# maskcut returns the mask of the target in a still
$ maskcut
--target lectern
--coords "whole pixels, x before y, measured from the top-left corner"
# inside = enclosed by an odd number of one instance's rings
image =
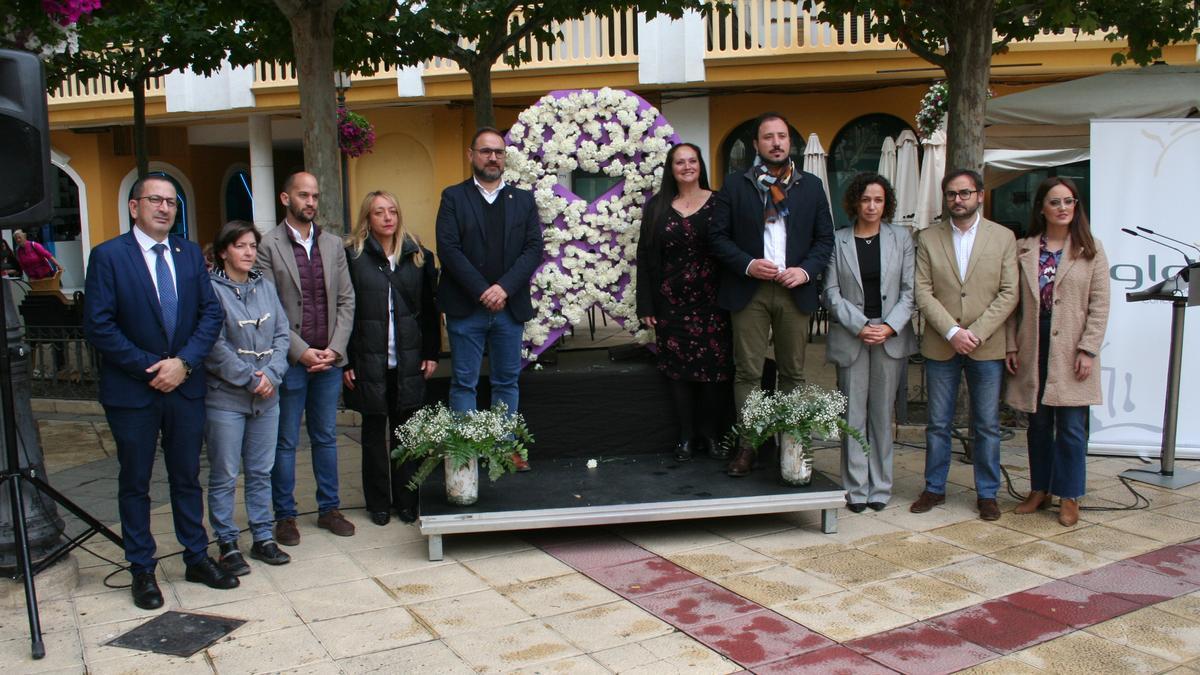
[[[1160,468],[1157,472],[1149,469],[1131,469],[1121,473],[1122,477],[1170,489],[1177,489],[1200,482],[1200,472],[1174,468],[1175,456],[1185,316],[1185,308],[1200,304],[1200,276],[1195,285],[1189,283],[1190,276],[1200,274],[1200,263],[1192,263],[1173,277],[1142,291],[1126,293],[1127,302],[1164,301],[1170,302],[1172,306],[1171,335],[1160,461]]]

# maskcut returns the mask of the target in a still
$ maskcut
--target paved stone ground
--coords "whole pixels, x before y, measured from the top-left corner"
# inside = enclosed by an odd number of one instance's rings
[[[40,662],[30,660],[24,609],[0,609],[0,667],[6,672],[170,673],[503,672],[657,673],[800,672],[942,672],[1015,673],[1200,672],[1200,544],[1200,485],[1171,493],[1138,485],[1151,502],[1150,511],[1086,511],[1076,528],[1061,528],[1053,512],[1013,516],[1014,498],[1002,496],[1003,519],[985,524],[975,515],[971,468],[954,463],[947,504],[917,517],[905,508],[922,488],[923,451],[901,447],[896,458],[896,497],[883,513],[840,514],[838,535],[820,534],[816,514],[806,513],[623,526],[446,537],[445,560],[431,564],[417,528],[397,522],[376,528],[358,508],[346,512],[358,526],[356,537],[338,538],[315,528],[315,515],[301,518],[302,543],[290,549],[292,564],[272,569],[256,562],[238,590],[216,591],[185,582],[179,557],[165,558],[158,569],[168,608],[244,618],[247,623],[217,644],[187,659],[131,651],[103,644],[159,613],[134,608],[127,591],[104,586],[112,565],[80,550],[80,585],[67,597],[41,601],[48,656]],[[116,461],[103,417],[41,405],[38,415],[51,483],[107,522],[115,523]],[[1141,463],[1134,459],[1091,458],[1085,506],[1117,508],[1134,500],[1115,475]],[[348,426],[339,437],[343,504],[361,506],[357,430]],[[177,551],[160,463],[156,477],[153,525],[162,554]],[[1006,446],[1003,460],[1019,493],[1028,489],[1023,447]],[[314,508],[310,467],[301,451],[298,473],[300,508]],[[836,477],[836,449],[818,455],[818,467]],[[94,552],[120,561],[116,547],[93,539]],[[111,583],[128,583],[122,572]]]

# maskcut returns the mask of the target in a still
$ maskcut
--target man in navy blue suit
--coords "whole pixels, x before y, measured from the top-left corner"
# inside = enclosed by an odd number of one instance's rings
[[[207,536],[203,523],[202,489],[199,480],[199,459],[205,419],[205,359],[221,330],[224,314],[210,284],[201,251],[195,244],[170,234],[179,204],[172,182],[153,176],[140,179],[134,186],[128,206],[134,225],[129,232],[96,247],[91,254],[86,279],[84,327],[88,339],[101,355],[99,396],[117,447],[120,468],[118,502],[126,557],[132,576],[131,589],[135,605],[146,610],[161,607],[164,601],[155,579],[155,541],[150,531],[149,485],[160,437],[169,480],[175,533],[183,548],[187,580],[223,590],[239,586],[238,578],[224,572],[207,553]]]
[[[492,404],[503,401],[513,413],[518,409],[518,388],[524,323],[535,316],[530,296],[530,279],[542,260],[543,242],[536,204],[531,192],[504,184],[505,140],[495,128],[485,127],[477,130],[467,154],[473,170],[472,178],[443,190],[436,222],[438,253],[443,269],[438,291],[438,306],[447,316],[447,330],[452,359],[450,406],[455,411],[476,410],[476,392],[485,345],[488,352]],[[530,469],[522,458],[513,457],[519,471]]]

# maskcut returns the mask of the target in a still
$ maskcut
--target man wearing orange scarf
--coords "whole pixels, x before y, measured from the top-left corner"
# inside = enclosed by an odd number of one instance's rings
[[[803,381],[804,352],[809,332],[809,315],[817,309],[819,285],[814,282],[827,263],[834,247],[831,213],[820,179],[796,168],[791,159],[791,130],[785,118],[777,113],[766,113],[758,117],[754,145],[757,154],[756,165],[742,175],[728,177],[718,195],[710,234],[712,251],[723,266],[718,300],[731,313],[734,332],[735,381],[734,388],[735,403],[739,411],[750,392],[761,383],[764,361],[772,341],[778,372],[778,389],[789,392]],[[741,442],[727,472],[732,476],[744,476],[752,469],[756,449]]]

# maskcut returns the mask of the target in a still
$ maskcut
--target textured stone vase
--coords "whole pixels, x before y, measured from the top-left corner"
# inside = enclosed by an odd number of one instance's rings
[[[478,467],[478,460],[474,457],[464,466],[460,468],[455,468],[451,459],[444,459],[445,483],[448,503],[455,505],[466,506],[474,504],[478,499],[479,478]]]
[[[780,463],[781,477],[784,483],[794,486],[806,486],[811,483],[813,470],[811,454],[805,444],[795,439],[791,434],[783,433],[780,437]]]

